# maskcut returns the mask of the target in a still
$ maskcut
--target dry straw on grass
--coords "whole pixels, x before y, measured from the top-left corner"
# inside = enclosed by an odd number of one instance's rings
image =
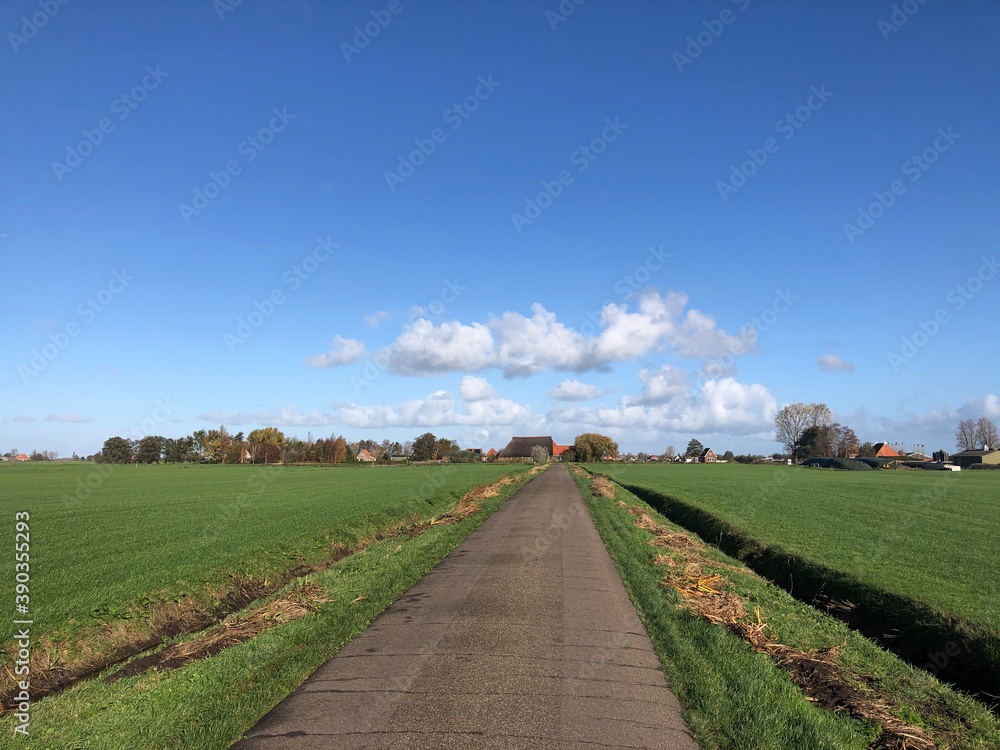
[[[610,499],[614,499],[616,491],[616,487],[607,477],[599,475],[595,475],[591,477],[591,490],[595,496],[604,497]]]
[[[781,643],[763,618],[759,607],[754,607],[754,615],[750,617],[742,597],[726,590],[726,580],[718,573],[704,573],[703,568],[735,571],[758,577],[748,569],[713,561],[701,554],[705,548],[702,542],[657,523],[642,509],[619,502],[636,520],[635,525],[654,534],[650,545],[668,550],[656,556],[655,562],[669,568],[660,585],[678,591],[682,606],[713,623],[721,625],[740,637],[756,651],[766,654],[788,673],[808,699],[827,709],[847,713],[858,719],[880,726],[882,731],[875,747],[886,750],[932,750],[937,746],[925,731],[890,714],[886,705],[878,701],[866,687],[858,687],[838,663],[838,648],[804,651]]]

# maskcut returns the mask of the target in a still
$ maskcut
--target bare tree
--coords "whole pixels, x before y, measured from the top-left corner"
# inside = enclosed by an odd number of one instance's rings
[[[774,420],[776,429],[775,439],[786,447],[789,453],[794,455],[797,446],[804,431],[810,427],[824,427],[829,425],[832,419],[831,410],[824,404],[805,404],[800,402],[795,404],[787,405],[777,413]]]
[[[975,450],[977,446],[976,437],[976,425],[972,419],[960,420],[956,434],[956,441],[957,445],[960,450]]]
[[[666,451],[665,455],[671,459],[673,459],[676,454],[674,445],[668,445]]]
[[[975,435],[974,437],[976,446],[985,448],[988,447],[994,449],[1000,447],[1000,437],[996,425],[986,417],[982,417],[978,421],[975,428]]]

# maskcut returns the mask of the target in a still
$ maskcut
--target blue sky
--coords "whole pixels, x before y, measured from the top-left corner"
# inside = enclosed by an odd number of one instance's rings
[[[501,447],[512,434],[551,434],[562,443],[587,430],[612,434],[624,450],[660,451],[695,437],[721,450],[772,452],[772,413],[784,403],[824,401],[863,438],[951,448],[958,418],[998,417],[997,350],[988,320],[996,318],[1000,100],[995,95],[1000,3],[909,3],[859,2],[836,4],[524,2],[176,3],[6,3],[0,16],[3,93],[0,246],[3,300],[0,447],[92,453],[114,434],[177,436],[224,422],[232,431],[273,424],[294,435],[411,438],[427,430],[484,448]]]

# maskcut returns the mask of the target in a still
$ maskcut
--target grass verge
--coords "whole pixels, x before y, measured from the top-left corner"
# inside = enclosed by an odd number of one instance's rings
[[[702,748],[991,748],[1000,746],[1000,723],[983,705],[937,681],[932,675],[910,666],[834,618],[799,601],[728,556],[670,522],[642,499],[617,485],[614,499],[594,494],[587,474],[573,473],[592,516],[644,624],[684,710],[685,718]],[[855,710],[861,701],[871,710],[865,717]],[[809,684],[824,685],[818,692],[803,687]]]
[[[154,750],[185,747],[226,748],[340,648],[364,630],[373,619],[430,570],[534,475],[526,470],[493,491],[477,488],[450,512],[423,519],[414,532],[371,541],[364,548],[323,569],[312,571],[276,592],[244,617],[244,622],[266,620],[268,625],[247,640],[226,636],[232,643],[211,657],[180,664],[168,662],[163,667],[114,680],[117,671],[129,669],[130,663],[101,672],[100,679],[88,679],[31,707],[30,741],[18,746],[44,749],[117,750],[127,747]],[[198,633],[165,640],[161,651],[198,653]],[[0,736],[13,737],[14,717],[11,713],[0,719]],[[305,609],[289,616],[290,603]]]
[[[766,543],[715,514],[688,502],[650,488],[622,482],[622,485],[673,521],[741,561],[802,601],[820,607],[905,660],[974,695],[993,707],[1000,706],[1000,633],[992,626],[956,615],[947,614],[911,597],[898,594],[802,555],[793,553],[778,545]]]

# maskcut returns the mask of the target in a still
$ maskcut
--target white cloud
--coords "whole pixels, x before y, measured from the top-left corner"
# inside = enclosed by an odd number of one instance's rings
[[[622,398],[617,407],[570,407],[548,413],[549,418],[555,425],[581,426],[605,429],[627,429],[634,432],[657,433],[726,433],[736,435],[754,435],[770,432],[777,404],[766,387],[760,384],[744,385],[730,377],[706,382],[700,391],[694,393],[678,392],[659,403],[642,403],[642,396]]]
[[[836,371],[852,372],[856,369],[854,363],[843,360],[839,355],[833,354],[824,354],[817,357],[817,361],[821,371],[827,372]]]
[[[389,313],[383,309],[369,315],[365,315],[363,318],[364,325],[368,328],[373,328],[378,327],[379,323],[389,318]]]
[[[19,415],[12,418],[14,423],[29,423],[37,421],[35,418],[29,415]]]
[[[582,383],[577,380],[571,380],[567,379],[562,381],[547,393],[548,397],[554,400],[570,402],[578,402],[597,398],[607,393],[601,390],[596,386]]]
[[[634,360],[652,351],[666,350],[684,358],[702,358],[754,351],[757,333],[751,328],[731,335],[719,328],[713,318],[695,309],[686,309],[688,298],[682,293],[670,291],[663,297],[653,288],[639,294],[635,310],[630,312],[628,304],[608,304],[602,309],[600,321],[602,329],[596,336],[588,336],[558,321],[556,314],[535,302],[530,318],[517,312],[507,312],[484,323],[446,322],[436,326],[424,317],[406,325],[394,343],[378,353],[387,362],[389,371],[396,374],[429,376],[450,372],[474,372],[487,368],[501,369],[505,377],[524,377],[550,370],[581,372],[596,370],[607,371],[612,363]],[[339,352],[306,359],[313,367],[328,367],[355,362],[364,348],[360,343],[352,341],[351,353],[359,353],[354,359]]]
[[[352,403],[338,405],[339,420],[348,426],[357,428],[412,427],[433,427],[457,425],[481,426],[490,425],[517,425],[538,424],[538,419],[533,417],[530,407],[502,398],[486,398],[467,403],[464,412],[459,412],[454,394],[445,390],[439,390],[422,399],[407,401],[394,405],[372,405],[364,406]]]
[[[493,357],[493,340],[489,329],[483,324],[464,325],[456,321],[443,323],[438,327],[424,318],[405,326],[403,332],[392,346],[376,355],[387,360],[389,371],[395,374],[410,375],[435,375],[450,372],[473,372],[489,366]]]
[[[318,368],[335,367],[354,363],[360,360],[365,354],[365,348],[362,342],[352,339],[346,339],[338,335],[333,340],[330,353],[304,358],[308,366]]]
[[[486,379],[473,376],[466,376],[462,378],[460,385],[460,395],[463,401],[468,402],[472,402],[495,398],[498,395],[496,390],[490,385]]]
[[[85,423],[96,422],[96,419],[84,417],[78,414],[53,414],[51,413],[45,417],[45,421],[53,422],[72,423]]]
[[[687,373],[679,368],[665,365],[656,370],[641,369],[638,376],[643,385],[643,389],[637,396],[624,399],[624,401],[630,405],[663,403],[674,399],[687,393],[690,386]]]

